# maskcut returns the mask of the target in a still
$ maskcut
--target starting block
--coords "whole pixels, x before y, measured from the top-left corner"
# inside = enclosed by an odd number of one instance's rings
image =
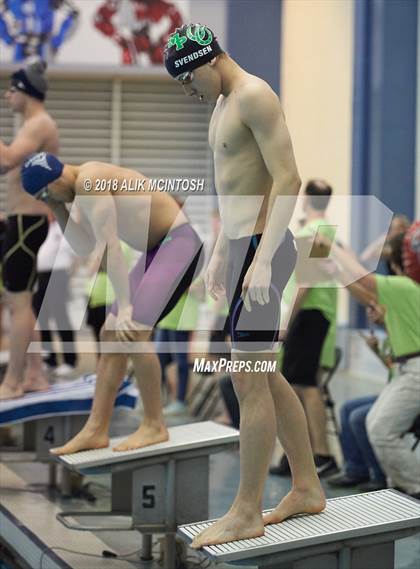
[[[111,510],[104,512],[65,512],[57,514],[57,519],[70,529],[90,531],[137,530],[143,534],[142,560],[151,559],[152,534],[165,534],[164,555],[164,569],[173,569],[176,565],[175,537],[178,525],[208,517],[209,483],[209,462],[211,454],[237,448],[239,440],[239,431],[210,421],[177,426],[169,429],[169,441],[140,449],[121,452],[111,450],[122,438],[112,440],[109,448],[86,451],[55,457],[64,467],[80,472],[103,473],[105,466],[111,474]],[[80,524],[76,519],[85,516],[98,521],[94,525]]]
[[[50,466],[50,476],[49,485],[56,486],[56,463],[50,454],[50,449],[64,444],[81,430],[91,409],[96,381],[96,374],[88,374],[76,380],[58,383],[52,386],[46,391],[27,394],[21,398],[4,400],[0,403],[0,427],[13,424],[23,423],[23,443],[21,452],[7,450],[0,454],[1,462],[48,462]],[[115,407],[135,408],[138,398],[137,389],[127,377],[120,386],[115,403]]]
[[[322,513],[315,515],[297,515],[279,524],[266,526],[265,535],[259,538],[234,541],[221,545],[204,547],[202,551],[215,562],[256,566],[260,569],[340,569],[365,569],[369,568],[394,569],[394,549],[396,540],[414,535],[420,532],[420,502],[394,490],[384,490],[375,492],[337,498],[327,500],[327,507]],[[194,537],[212,524],[214,520],[179,527],[178,534],[184,541],[191,543]]]

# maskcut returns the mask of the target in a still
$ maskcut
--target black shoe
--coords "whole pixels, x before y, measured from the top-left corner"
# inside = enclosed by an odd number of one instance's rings
[[[280,460],[278,466],[272,467],[269,469],[270,474],[281,476],[290,476],[291,474],[290,466],[288,462],[287,456],[284,454]]]
[[[334,457],[330,456],[315,455],[314,457],[316,469],[319,477],[324,477],[333,474],[337,473],[339,469],[335,460]]]
[[[370,492],[382,490],[387,488],[387,484],[386,481],[372,480],[367,481],[369,482],[365,482],[361,484],[359,484],[358,489],[362,492]]]
[[[49,353],[48,356],[44,357],[43,360],[46,365],[51,368],[56,368],[58,364],[57,363],[57,359],[55,354],[51,353]]]
[[[358,486],[359,484],[368,482],[370,480],[368,477],[364,478],[355,478],[348,475],[344,473],[338,473],[327,480],[327,484],[332,487],[337,488],[349,488]]]

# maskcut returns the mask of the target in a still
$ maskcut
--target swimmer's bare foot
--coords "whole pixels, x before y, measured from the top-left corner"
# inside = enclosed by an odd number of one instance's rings
[[[63,446],[51,449],[50,450],[50,454],[57,455],[72,454],[84,450],[88,450],[104,448],[108,447],[109,443],[109,438],[107,434],[99,433],[90,429],[89,427],[84,427],[76,436]]]
[[[150,426],[143,423],[139,428],[126,439],[112,449],[115,451],[124,451],[136,449],[164,442],[169,439],[169,434],[165,426],[162,424],[155,426]]]
[[[271,512],[264,516],[264,525],[279,523],[294,515],[303,513],[314,514],[322,512],[326,506],[326,502],[324,493],[321,487],[304,490],[292,489],[281,501],[277,507]]]
[[[242,539],[246,539],[264,536],[264,527],[262,515],[257,513],[245,515],[239,512],[229,511],[227,514],[215,522],[208,528],[193,539],[191,546],[194,549],[199,549],[204,546],[221,544]]]
[[[24,393],[22,385],[17,385],[9,384],[4,381],[0,386],[0,400],[13,399],[21,397],[25,394]]]

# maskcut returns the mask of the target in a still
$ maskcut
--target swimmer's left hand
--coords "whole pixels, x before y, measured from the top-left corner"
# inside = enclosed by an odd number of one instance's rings
[[[117,319],[116,324],[116,333],[117,339],[121,342],[133,342],[136,338],[136,333],[138,330],[138,326],[132,319],[133,308],[131,304],[118,311]]]
[[[251,264],[245,276],[243,283],[241,296],[247,311],[251,312],[251,301],[257,302],[261,305],[269,304],[270,299],[269,294],[272,272],[271,267],[271,263],[257,260],[256,262]]]

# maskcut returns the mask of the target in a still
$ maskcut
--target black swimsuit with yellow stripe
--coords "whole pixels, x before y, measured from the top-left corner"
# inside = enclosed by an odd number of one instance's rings
[[[6,229],[2,246],[2,273],[3,283],[6,289],[11,292],[15,292],[32,291],[36,281],[37,269],[37,254],[48,233],[48,220],[46,216],[41,216],[23,215],[20,214],[8,216],[6,224]]]

